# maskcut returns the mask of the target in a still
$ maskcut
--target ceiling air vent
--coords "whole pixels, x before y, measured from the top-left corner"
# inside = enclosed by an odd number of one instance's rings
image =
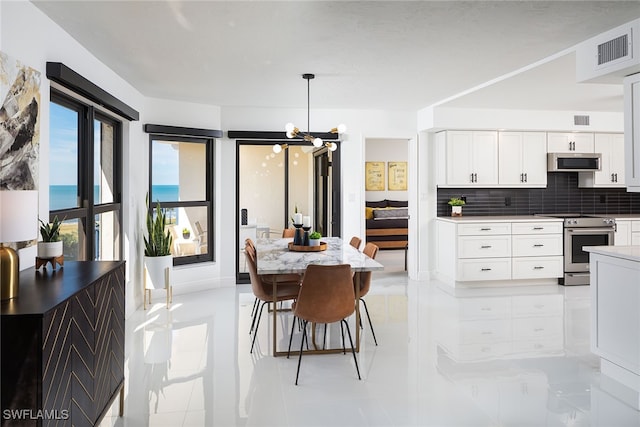
[[[590,122],[590,116],[586,115],[574,115],[574,125],[585,126],[589,126]]]
[[[625,34],[601,44],[597,46],[598,59],[597,66],[602,65],[629,56],[629,34]]]

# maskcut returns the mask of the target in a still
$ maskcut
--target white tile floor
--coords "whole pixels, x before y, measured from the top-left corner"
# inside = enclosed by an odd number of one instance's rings
[[[297,358],[270,357],[270,323],[265,312],[254,353],[249,355],[250,337],[248,333],[253,299],[249,285],[188,295],[176,295],[170,311],[160,303],[127,319],[125,417],[116,417],[116,404],[101,426],[369,426],[640,426],[640,413],[603,390],[598,358],[589,351],[589,286],[566,287],[557,286],[490,288],[455,293],[441,283],[408,281],[402,268],[402,252],[382,251],[377,258],[387,267],[384,273],[375,273],[372,290],[367,299],[379,344],[376,348],[368,328],[364,328],[358,359],[363,380],[358,381],[351,354],[303,356],[299,386],[294,386]],[[291,317],[285,315],[279,323],[287,332],[279,335],[279,347],[286,348]],[[339,329],[330,329],[330,341],[336,343]]]

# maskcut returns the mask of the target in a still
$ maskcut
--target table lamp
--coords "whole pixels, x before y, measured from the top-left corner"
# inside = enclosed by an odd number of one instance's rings
[[[17,252],[12,248],[3,246],[3,243],[21,242],[37,238],[38,232],[38,191],[22,190],[12,191],[0,191],[0,277],[1,301],[17,297],[19,290],[19,260]]]

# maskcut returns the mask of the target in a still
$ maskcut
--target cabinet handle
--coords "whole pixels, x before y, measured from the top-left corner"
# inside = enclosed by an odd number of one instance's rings
[[[534,332],[541,332],[545,330],[544,328],[534,328]]]
[[[490,271],[493,269],[489,268],[481,268],[481,271]]]
[[[481,228],[480,231],[489,231],[492,229],[490,228]]]
[[[533,227],[533,230],[542,230],[545,228],[543,227]]]
[[[523,180],[523,175],[521,172],[520,177],[520,181],[522,184]]]
[[[543,269],[545,268],[542,266],[534,266],[535,271],[536,270]]]
[[[492,311],[492,308],[488,307],[483,307],[479,310],[484,311]]]
[[[612,172],[611,177],[611,182],[615,182],[614,178],[614,174]]]
[[[528,182],[528,178],[527,173],[524,173],[524,182]]]
[[[617,173],[613,174],[615,175],[615,181],[617,184],[618,180]]]
[[[490,331],[483,331],[482,330],[481,335],[492,335],[492,332]]]
[[[543,244],[534,244],[533,247],[542,247],[545,245]]]
[[[493,247],[490,245],[483,245],[482,244],[481,249],[485,249]]]

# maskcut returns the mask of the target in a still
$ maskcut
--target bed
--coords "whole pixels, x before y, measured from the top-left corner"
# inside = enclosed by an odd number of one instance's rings
[[[365,210],[366,230],[366,241],[374,243],[382,250],[387,249],[403,249],[405,252],[405,270],[406,268],[406,259],[408,244],[408,201],[397,201],[385,199],[381,201],[367,201]]]

